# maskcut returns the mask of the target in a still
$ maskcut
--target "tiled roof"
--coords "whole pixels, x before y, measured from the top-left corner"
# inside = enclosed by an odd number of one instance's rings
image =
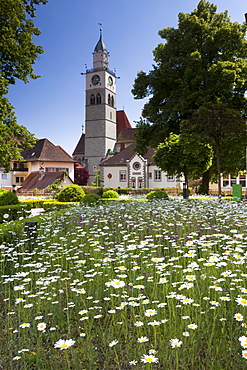
[[[100,166],[115,166],[126,165],[127,161],[131,160],[134,155],[136,154],[134,151],[134,144],[132,144],[120,152],[114,155],[108,159],[100,163]],[[152,157],[154,153],[153,149],[149,147],[148,150],[147,154],[143,156],[142,157],[147,160],[148,165],[149,165],[153,164],[153,160]]]
[[[30,149],[25,149],[21,154],[26,161],[38,161],[36,160],[42,161],[63,162],[74,162],[73,158],[63,149],[60,147],[53,144],[47,139],[40,139],[42,140],[38,140],[34,147]]]
[[[22,190],[29,190],[37,188],[41,190],[52,184],[56,180],[61,178],[62,176],[62,172],[44,172],[43,177],[39,180],[40,175],[39,171],[36,171],[29,174],[29,175],[22,184]]]
[[[134,136],[133,136],[136,130],[135,128],[127,128],[125,129],[121,129],[121,130],[117,132],[117,143],[133,143],[135,140]]]
[[[132,128],[132,127],[124,110],[120,110],[116,112],[117,131],[128,128]]]
[[[75,156],[78,154],[85,154],[85,134],[82,134],[76,146],[72,155]]]

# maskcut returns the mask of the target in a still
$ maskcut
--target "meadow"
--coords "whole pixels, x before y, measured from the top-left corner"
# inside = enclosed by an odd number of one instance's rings
[[[247,365],[247,275],[246,267],[247,249],[247,204],[228,201],[201,200],[146,201],[110,202],[92,207],[80,205],[61,211],[42,215],[39,220],[37,234],[30,235],[9,231],[9,239],[0,245],[1,292],[0,297],[0,369],[102,370],[155,369],[211,370],[245,369]]]

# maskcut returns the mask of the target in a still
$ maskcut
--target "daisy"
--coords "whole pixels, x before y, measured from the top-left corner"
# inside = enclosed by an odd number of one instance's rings
[[[140,343],[143,343],[148,341],[150,340],[146,337],[143,336],[139,338],[136,340]]]
[[[141,359],[141,362],[146,363],[157,363],[159,362],[158,358],[151,354],[147,355],[144,354]]]
[[[242,352],[242,357],[246,359],[247,359],[247,351],[245,350],[243,351]]]
[[[247,337],[245,336],[241,336],[240,338],[239,336],[239,340],[240,342],[242,347],[247,348]]]
[[[187,326],[189,329],[193,329],[193,330],[197,329],[198,326],[195,324],[190,324]]]
[[[239,313],[236,313],[234,316],[234,318],[238,321],[243,321],[243,315]]]
[[[129,365],[136,365],[137,363],[137,361],[135,360],[133,360],[129,362]]]
[[[54,346],[55,348],[59,348],[61,350],[66,349],[73,345],[76,342],[71,339],[67,340],[63,340],[61,339],[55,343]]]
[[[144,314],[148,317],[153,316],[157,314],[157,311],[154,309],[147,309]]]
[[[183,342],[176,338],[174,339],[170,339],[170,343],[172,348],[180,347],[181,346]]]
[[[30,323],[24,323],[19,326],[22,328],[30,327]]]
[[[134,323],[134,326],[139,327],[144,325],[143,322],[139,321],[138,321]]]
[[[109,347],[112,347],[118,343],[118,340],[114,339],[116,340],[113,340],[113,341],[109,343]]]
[[[241,297],[240,297],[235,300],[238,304],[243,306],[247,306],[247,300]]]

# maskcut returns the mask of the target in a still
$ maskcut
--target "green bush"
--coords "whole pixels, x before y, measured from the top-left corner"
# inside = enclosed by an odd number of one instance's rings
[[[25,218],[29,216],[31,207],[26,205],[23,206],[19,204],[12,204],[14,205],[0,206],[0,223],[7,222],[15,220],[18,220],[21,216],[21,218]]]
[[[19,202],[23,205],[30,205],[32,209],[33,208],[43,208],[44,201],[45,202],[47,202],[47,200],[43,199],[44,200],[40,199],[29,199],[27,200],[22,200]]]
[[[56,200],[60,202],[81,202],[85,194],[84,190],[78,185],[73,184],[67,186],[61,191],[56,195]]]
[[[83,197],[82,202],[83,203],[89,205],[95,204],[98,203],[101,198],[99,195],[95,194],[87,194]]]
[[[44,201],[43,207],[46,212],[57,210],[61,210],[62,209],[70,207],[68,206],[72,206],[79,203],[77,202],[67,202],[51,201],[53,200],[45,202]]]
[[[102,198],[117,198],[115,199],[119,198],[119,195],[116,191],[112,190],[107,190],[107,191],[103,193]]]
[[[162,191],[152,191],[148,193],[146,197],[149,201],[152,200],[169,199],[168,194],[166,192]]]
[[[5,189],[0,189],[0,206],[11,205],[15,204],[19,204],[19,202],[18,198],[16,194]]]

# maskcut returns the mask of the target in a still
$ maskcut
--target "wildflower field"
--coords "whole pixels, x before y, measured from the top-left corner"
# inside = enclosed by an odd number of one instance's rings
[[[30,236],[10,230],[8,239],[0,245],[1,292],[0,297],[0,333],[1,343],[0,369],[40,369],[122,370],[129,369],[181,369],[186,370],[201,369],[245,369],[247,365],[247,275],[246,267],[247,249],[247,204],[227,201],[219,202],[212,200],[174,200],[146,202],[111,202],[96,207],[75,206],[63,211],[42,215],[38,223],[37,235]]]

